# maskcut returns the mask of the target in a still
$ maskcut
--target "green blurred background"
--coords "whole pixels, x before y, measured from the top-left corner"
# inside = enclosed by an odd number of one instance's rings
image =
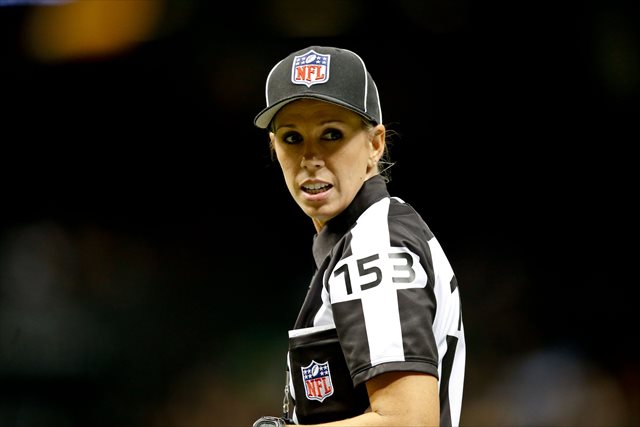
[[[634,331],[634,162],[630,150],[637,138],[640,73],[638,4],[628,1],[544,2],[530,3],[461,0],[323,1],[259,0],[251,3],[198,0],[0,0],[0,121],[2,129],[0,239],[0,426],[138,426],[161,427],[248,426],[260,415],[280,413],[288,329],[292,326],[312,272],[311,244],[314,227],[292,201],[267,146],[267,135],[252,125],[253,116],[264,106],[264,82],[271,67],[288,53],[316,43],[351,48],[363,57],[380,90],[384,122],[394,131],[390,190],[419,209],[449,255],[461,288],[468,349],[463,426],[638,426],[640,382],[638,353]]]

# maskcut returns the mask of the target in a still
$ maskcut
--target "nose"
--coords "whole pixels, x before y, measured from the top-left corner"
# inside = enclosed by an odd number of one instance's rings
[[[319,154],[316,149],[315,145],[311,143],[304,144],[305,145],[301,160],[301,167],[307,169],[317,169],[323,166],[324,162]]]

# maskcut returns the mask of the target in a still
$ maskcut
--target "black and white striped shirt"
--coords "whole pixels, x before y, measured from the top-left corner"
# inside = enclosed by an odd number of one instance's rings
[[[287,360],[289,389],[292,403],[292,418],[299,423],[321,423],[362,414],[369,405],[365,382],[385,371],[411,371],[429,374],[438,377],[442,426],[459,425],[462,400],[466,352],[459,291],[453,270],[439,243],[419,214],[409,204],[389,195],[384,179],[379,175],[368,179],[347,209],[327,223],[314,240],[313,253],[317,268],[293,330],[289,331],[289,348]]]

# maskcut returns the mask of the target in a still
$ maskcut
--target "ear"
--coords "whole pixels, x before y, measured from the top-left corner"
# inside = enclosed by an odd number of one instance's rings
[[[371,131],[370,150],[368,164],[370,168],[376,165],[384,153],[386,141],[386,129],[384,125],[380,124],[374,127]]]

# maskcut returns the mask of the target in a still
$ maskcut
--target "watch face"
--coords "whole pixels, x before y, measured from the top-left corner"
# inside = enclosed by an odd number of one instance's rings
[[[265,416],[266,417],[262,417],[256,421],[253,425],[253,427],[282,427],[285,425],[283,420],[277,417]]]

